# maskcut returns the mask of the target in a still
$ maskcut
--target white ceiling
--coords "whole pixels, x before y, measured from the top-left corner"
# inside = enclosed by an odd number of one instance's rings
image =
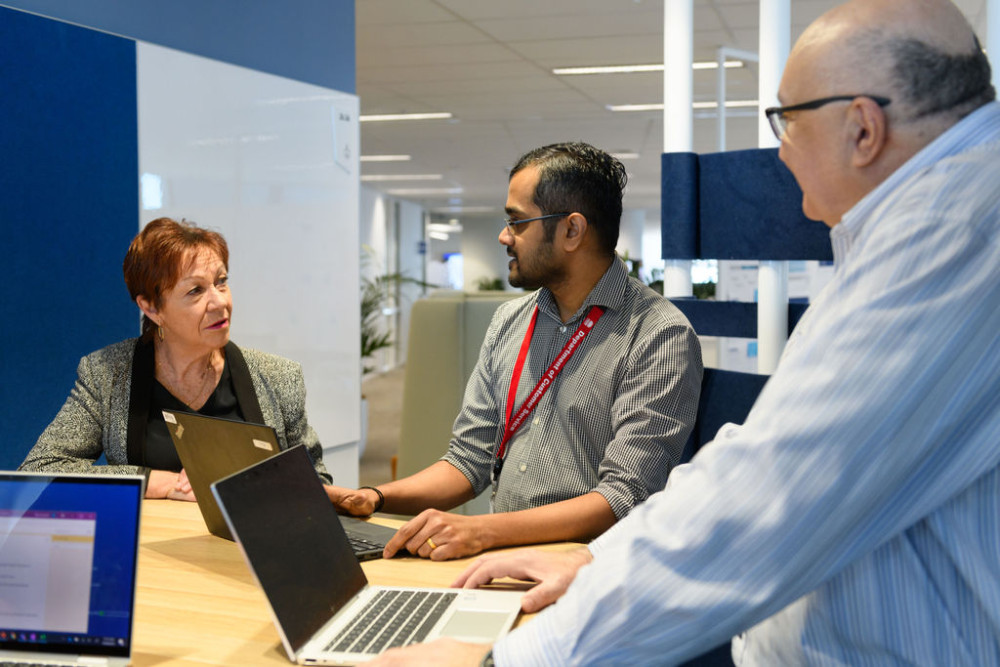
[[[383,191],[404,188],[460,189],[460,194],[402,195],[444,215],[445,206],[462,206],[470,213],[489,206],[500,216],[506,194],[507,172],[516,157],[539,145],[580,139],[611,152],[638,152],[639,158],[624,161],[630,175],[625,204],[628,208],[659,210],[659,163],[663,145],[662,112],[611,112],[607,105],[663,102],[662,73],[573,76],[554,76],[554,67],[651,63],[663,61],[663,0],[356,0],[357,84],[362,114],[449,111],[455,118],[448,120],[361,123],[361,154],[410,154],[411,162],[362,164],[362,174],[441,174],[442,180],[364,183]],[[694,0],[694,60],[715,60],[719,46],[757,52],[758,0]],[[731,111],[727,126],[727,149],[754,148],[757,144],[756,110]],[[757,99],[757,68],[750,62],[746,68],[727,70],[727,98],[731,100]],[[791,0],[792,42],[807,24],[838,2],[831,0]],[[715,112],[695,112],[694,151],[718,151]],[[716,75],[712,70],[694,73],[694,101],[715,101]],[[957,1],[984,41],[986,0]]]

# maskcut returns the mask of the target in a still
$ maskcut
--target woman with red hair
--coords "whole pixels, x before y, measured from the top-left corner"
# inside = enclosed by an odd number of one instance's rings
[[[152,221],[133,239],[122,266],[129,294],[142,312],[142,336],[119,342],[84,357],[78,366],[76,383],[65,403],[21,465],[21,470],[145,474],[147,478],[146,498],[195,499],[163,419],[162,410],[177,410],[268,425],[275,429],[282,449],[304,443],[311,456],[318,476],[325,483],[332,481],[324,466],[320,441],[306,419],[304,382],[300,365],[284,358],[237,346],[229,337],[233,302],[228,283],[228,247],[222,235],[184,222],[161,218]],[[103,453],[109,465],[97,467],[93,464]]]

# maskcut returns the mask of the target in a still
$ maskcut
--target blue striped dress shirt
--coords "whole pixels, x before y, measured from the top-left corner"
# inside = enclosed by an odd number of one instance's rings
[[[991,103],[964,119],[913,157],[854,207],[832,231],[836,275],[797,327],[776,370],[743,426],[726,425],[691,464],[674,469],[665,487],[590,546],[595,557],[558,603],[495,645],[497,665],[574,664],[674,664],[733,638],[733,660],[745,665],[1000,665],[1000,104]]]

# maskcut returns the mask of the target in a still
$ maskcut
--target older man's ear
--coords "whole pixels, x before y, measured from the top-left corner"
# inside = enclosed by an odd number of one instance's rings
[[[857,168],[865,168],[874,163],[882,153],[887,141],[887,120],[885,110],[875,101],[867,97],[858,97],[852,101],[848,114],[849,133],[853,146],[851,165]]]

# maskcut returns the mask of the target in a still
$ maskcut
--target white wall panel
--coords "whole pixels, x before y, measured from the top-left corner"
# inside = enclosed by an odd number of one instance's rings
[[[350,487],[358,484],[357,442],[360,432],[358,173],[358,98],[351,95],[143,43],[137,43],[137,61],[140,170],[148,184],[159,179],[162,197],[157,209],[154,197],[144,198],[140,215],[141,224],[160,216],[184,218],[223,232],[229,244],[231,281],[234,301],[233,341],[293,359],[303,364],[308,392],[308,415],[326,450],[326,459],[336,482]]]

